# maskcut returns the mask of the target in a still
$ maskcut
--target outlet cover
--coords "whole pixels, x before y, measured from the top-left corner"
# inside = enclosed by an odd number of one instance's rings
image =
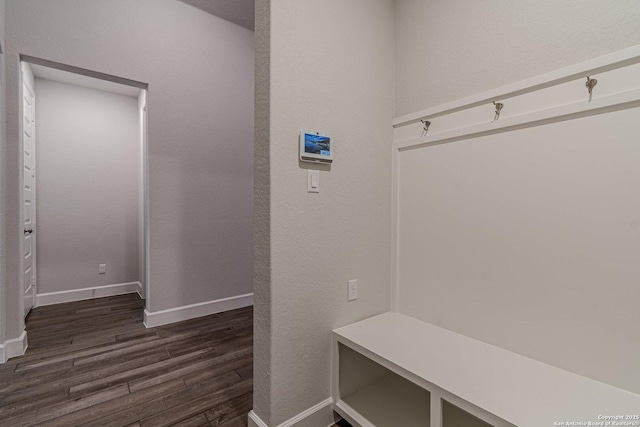
[[[106,274],[106,264],[99,264],[99,274]]]
[[[355,280],[349,280],[348,285],[348,301],[352,301],[357,299],[358,295],[357,296],[358,288],[358,283],[357,279]]]

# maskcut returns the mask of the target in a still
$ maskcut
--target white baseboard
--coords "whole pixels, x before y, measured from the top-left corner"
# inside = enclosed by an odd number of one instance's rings
[[[332,407],[332,399],[328,398],[284,422],[278,425],[277,427],[313,427],[332,426],[336,421]],[[268,427],[268,426],[252,409],[248,416],[248,423],[249,427]]]
[[[142,297],[143,294],[140,282],[124,283],[88,288],[48,293],[36,294],[36,306],[43,306],[90,299],[118,295],[132,293],[137,293]]]
[[[248,427],[268,427],[266,423],[265,423],[257,416],[253,410],[251,410],[248,415]]]
[[[137,288],[136,292],[140,297],[141,299],[145,299],[145,290],[141,283],[140,282],[136,282],[137,284]]]
[[[22,333],[19,338],[10,339],[6,341],[2,344],[0,344],[0,363],[4,363],[11,358],[23,355],[25,352],[28,346],[26,329]]]
[[[183,306],[154,312],[144,311],[144,323],[147,328],[155,327],[181,321],[205,316],[221,312],[245,307],[253,305],[253,293],[241,295],[217,300]]]

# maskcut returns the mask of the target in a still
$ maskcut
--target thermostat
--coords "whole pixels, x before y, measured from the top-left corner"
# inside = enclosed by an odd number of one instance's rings
[[[301,161],[318,163],[331,163],[333,159],[331,149],[331,138],[323,133],[311,131],[301,131],[299,139],[299,147],[300,159]]]

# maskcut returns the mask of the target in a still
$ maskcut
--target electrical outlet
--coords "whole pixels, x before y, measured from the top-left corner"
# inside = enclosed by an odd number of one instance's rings
[[[106,264],[99,264],[99,274],[106,274]]]
[[[357,279],[355,280],[349,280],[348,285],[348,301],[352,301],[357,299],[358,286],[358,282]]]

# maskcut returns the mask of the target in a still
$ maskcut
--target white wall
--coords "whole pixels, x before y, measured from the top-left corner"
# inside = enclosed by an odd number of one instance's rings
[[[141,227],[138,214],[139,178],[141,147],[139,131],[138,102],[136,98],[68,84],[36,78],[36,90],[37,231],[38,235],[37,254],[38,294],[139,281],[139,231]],[[98,275],[98,266],[102,263],[107,264],[107,273]]]
[[[635,320],[640,292],[638,287],[640,243],[640,167],[638,108],[409,151],[400,153],[399,232],[399,312],[636,393],[640,393],[636,356],[640,351],[640,331]]]
[[[396,83],[397,89],[396,112],[399,116],[518,81],[640,43],[640,2],[633,0],[602,1],[598,0],[540,0],[536,1],[518,0],[468,1],[464,0],[396,0]]]
[[[637,364],[632,355],[639,351],[632,305],[639,297],[637,289],[638,218],[637,173],[637,127],[632,127],[634,110],[601,116],[539,128],[404,152],[400,156],[400,311],[475,338],[638,393]],[[608,2],[585,1],[551,2],[463,2],[397,0],[396,9],[397,115],[405,114],[496,87],[640,43],[640,3],[632,1]],[[611,147],[621,137],[625,144]],[[609,312],[613,305],[621,311]]]
[[[10,300],[17,308],[19,275],[19,188],[20,152],[18,133],[18,55],[23,54],[146,83],[149,87],[148,126],[149,131],[150,283],[149,308],[152,312],[184,305],[250,293],[252,288],[252,170],[254,45],[252,32],[175,0],[101,0],[88,2],[83,0],[26,0],[7,3],[8,107],[7,181],[8,213],[7,246],[12,249],[7,255]],[[23,328],[16,308],[11,329],[15,337]]]
[[[271,427],[330,397],[331,329],[389,310],[390,297],[391,221],[391,157],[394,70],[393,59],[393,2],[389,0],[361,0],[346,2],[338,0],[315,0],[303,2],[288,0],[259,5],[257,25],[258,69],[270,71],[269,81],[261,81],[256,92],[259,96],[256,150],[256,213],[259,229],[256,263],[256,336],[270,335],[270,343],[259,342],[255,349],[255,360],[269,359],[270,365],[256,363],[255,412]],[[304,164],[298,161],[298,134],[301,129],[316,129],[332,135],[336,158],[330,168]],[[306,192],[307,169],[320,169],[320,194]],[[347,283],[349,279],[359,279],[359,299],[347,303]],[[270,34],[260,28],[270,14]]]

